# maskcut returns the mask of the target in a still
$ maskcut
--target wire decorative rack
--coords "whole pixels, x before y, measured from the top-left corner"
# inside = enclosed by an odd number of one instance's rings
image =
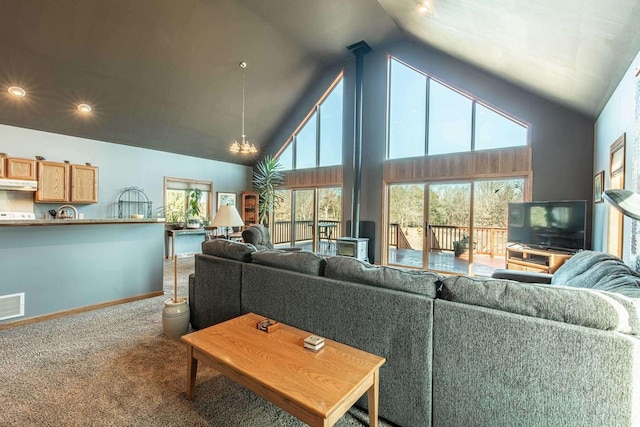
[[[143,218],[152,218],[152,203],[141,188],[133,186],[124,189],[120,194],[118,198],[118,218],[129,218],[133,215],[143,215]]]

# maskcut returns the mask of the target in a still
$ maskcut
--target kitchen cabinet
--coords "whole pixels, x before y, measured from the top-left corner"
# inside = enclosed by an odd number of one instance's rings
[[[75,203],[80,203],[89,204],[98,202],[98,168],[94,166],[82,165],[70,165],[71,175],[71,193],[70,202]]]
[[[5,176],[5,171],[4,173],[5,167],[5,158],[2,156],[0,156],[0,178],[4,178]]]
[[[61,202],[69,202],[69,189],[70,185],[69,178],[69,165],[65,163],[52,162],[46,161],[38,161],[38,185],[35,197],[36,202],[52,203]]]
[[[38,161],[38,188],[36,192],[35,201],[43,203],[58,203],[67,202],[79,204],[89,204],[98,202],[98,168],[94,166],[63,163],[44,161]]]
[[[247,226],[258,223],[259,208],[259,202],[258,193],[250,191],[245,191],[241,193],[241,215],[246,227]]]
[[[36,180],[36,165],[35,160],[18,158],[6,158],[5,163],[5,177],[9,179]]]

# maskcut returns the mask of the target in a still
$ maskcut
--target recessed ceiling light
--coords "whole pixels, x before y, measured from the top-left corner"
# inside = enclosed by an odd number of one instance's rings
[[[26,95],[26,91],[22,88],[17,86],[13,86],[8,88],[8,91],[12,96],[17,97],[23,97]]]
[[[91,106],[87,104],[79,104],[77,107],[80,112],[85,113],[90,113],[92,110]]]

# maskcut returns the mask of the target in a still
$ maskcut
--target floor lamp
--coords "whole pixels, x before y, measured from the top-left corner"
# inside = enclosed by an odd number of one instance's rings
[[[629,190],[621,189],[610,189],[603,192],[603,198],[615,208],[620,211],[625,215],[636,220],[640,220],[640,194],[634,192]]]

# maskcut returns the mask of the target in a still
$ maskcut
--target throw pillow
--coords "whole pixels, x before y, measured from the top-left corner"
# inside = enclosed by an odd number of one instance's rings
[[[640,275],[620,259],[612,255],[594,251],[581,251],[568,260],[554,273],[551,283],[555,285],[603,290],[621,294],[631,298],[640,298]]]

